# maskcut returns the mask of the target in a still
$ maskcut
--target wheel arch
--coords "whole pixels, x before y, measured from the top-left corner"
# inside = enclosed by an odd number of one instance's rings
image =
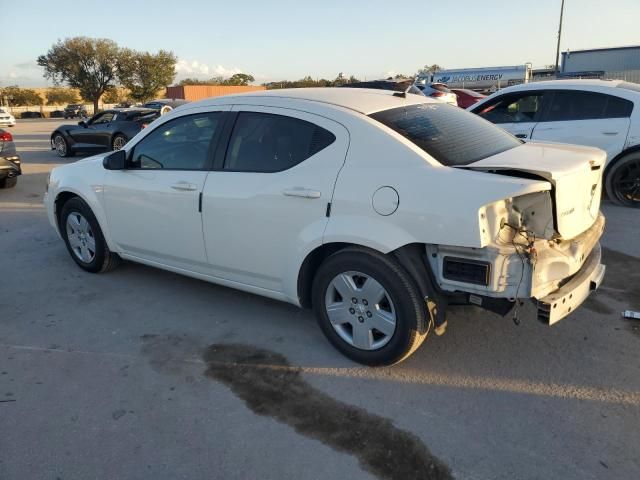
[[[606,184],[606,179],[613,166],[622,159],[628,155],[632,153],[640,152],[640,144],[638,144],[633,146],[629,147],[618,154],[610,161],[606,165],[603,175],[603,183]]]
[[[425,252],[425,245],[420,243],[408,243],[388,252],[381,251],[368,245],[346,242],[333,242],[320,245],[308,253],[301,265],[297,280],[297,288],[298,300],[301,307],[308,309],[312,307],[312,288],[313,280],[318,269],[325,259],[337,252],[350,247],[356,247],[377,252],[394,258],[412,279],[416,284],[423,295],[431,297],[439,296],[439,290],[432,281],[433,277],[428,262],[421,260]]]
[[[79,198],[87,204],[93,213],[100,228],[107,245],[112,252],[118,253],[106,227],[107,223],[105,215],[99,202],[95,199],[91,200],[75,189],[66,187],[59,190],[56,194],[54,201],[54,214],[59,232],[62,232],[61,218],[60,218],[63,207],[71,198]]]

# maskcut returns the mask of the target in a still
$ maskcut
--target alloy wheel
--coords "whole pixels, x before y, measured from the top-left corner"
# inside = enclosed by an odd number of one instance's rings
[[[121,136],[117,136],[113,141],[113,150],[115,151],[119,150],[123,148],[127,142],[125,138]]]
[[[57,135],[54,139],[54,147],[59,156],[63,157],[66,156],[67,150],[67,146],[65,141],[63,137],[59,135]]]
[[[633,205],[640,201],[640,159],[628,161],[616,174],[613,180],[613,185],[615,190],[615,194],[620,201],[628,205]]]

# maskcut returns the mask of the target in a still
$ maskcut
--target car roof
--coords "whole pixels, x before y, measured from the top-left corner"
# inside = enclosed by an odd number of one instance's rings
[[[268,90],[258,91],[210,98],[191,103],[190,107],[209,106],[242,102],[244,100],[249,100],[253,103],[260,98],[271,99],[285,99],[315,102],[353,110],[366,115],[391,108],[426,103],[441,103],[436,100],[420,95],[410,94],[403,96],[396,96],[393,91],[376,89],[320,87],[316,88],[303,88]]]
[[[591,88],[595,87],[600,88],[616,88],[625,83],[623,80],[609,80],[587,79],[561,79],[559,80],[549,80],[532,82],[512,86],[502,89],[501,92],[534,89],[559,89],[566,88],[570,89],[581,88]]]

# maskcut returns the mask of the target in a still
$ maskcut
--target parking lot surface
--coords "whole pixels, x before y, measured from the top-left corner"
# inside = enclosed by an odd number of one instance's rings
[[[523,308],[520,325],[470,306],[452,310],[445,336],[429,338],[412,358],[393,368],[365,369],[341,357],[322,336],[310,311],[129,262],[109,274],[93,275],[79,270],[47,221],[42,203],[47,173],[54,166],[77,159],[60,159],[49,150],[48,136],[59,120],[21,121],[11,130],[24,163],[17,187],[0,193],[0,479],[155,479],[414,478],[411,472],[422,471],[420,478],[497,479],[640,479],[640,322],[621,318],[622,309],[640,309],[640,211],[603,205],[608,224],[603,243],[607,272],[603,287],[579,310],[552,328],[540,324],[531,305]]]

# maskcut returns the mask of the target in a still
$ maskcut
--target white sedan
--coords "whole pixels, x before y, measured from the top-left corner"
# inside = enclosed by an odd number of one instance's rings
[[[599,242],[605,223],[599,209],[604,152],[591,148],[524,143],[475,115],[423,96],[377,90],[327,88],[270,91],[209,99],[179,107],[141,131],[123,149],[55,168],[50,175],[45,202],[50,222],[63,239],[73,260],[87,272],[104,272],[126,259],[314,309],[323,333],[337,349],[355,361],[370,365],[393,364],[411,355],[432,329],[443,334],[449,304],[473,304],[505,315],[518,299],[535,299],[540,320],[551,325],[575,310],[599,284],[604,273]]]
[[[6,107],[0,107],[0,127],[3,126],[7,126],[11,127],[15,126],[16,122],[15,118]]]
[[[505,129],[519,138],[539,141],[558,142],[597,147],[607,152],[604,178],[607,194],[612,201],[622,205],[640,208],[640,84],[616,80],[553,80],[518,85],[506,88],[482,100],[468,109]]]

